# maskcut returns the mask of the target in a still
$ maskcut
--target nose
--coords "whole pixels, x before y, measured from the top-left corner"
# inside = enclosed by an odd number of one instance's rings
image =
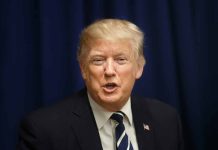
[[[113,60],[108,60],[105,65],[104,70],[106,78],[107,77],[114,76],[116,72],[116,71]]]

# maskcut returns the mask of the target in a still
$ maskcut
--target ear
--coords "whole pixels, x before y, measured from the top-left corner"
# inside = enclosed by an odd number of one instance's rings
[[[85,68],[86,68],[84,63],[80,63],[82,62],[79,63],[80,67],[81,74],[84,80],[88,79],[87,78],[87,74],[85,73],[87,73]]]
[[[137,65],[136,70],[136,79],[139,79],[142,75],[144,68],[145,63],[145,59],[143,57],[139,57],[141,58],[138,58],[137,64],[135,65]]]

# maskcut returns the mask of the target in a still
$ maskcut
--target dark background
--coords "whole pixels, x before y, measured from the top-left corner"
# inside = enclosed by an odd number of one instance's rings
[[[106,18],[118,18],[130,20],[139,26],[145,33],[145,48],[144,50],[147,61],[142,79],[139,80],[135,86],[134,93],[150,97],[154,97],[171,105],[177,109],[181,116],[184,129],[185,139],[187,143],[187,150],[213,150],[212,146],[217,147],[218,123],[218,98],[217,81],[218,71],[217,67],[218,47],[218,0],[1,0],[0,3],[0,150],[11,150],[15,149],[19,124],[22,118],[28,113],[40,107],[49,105],[76,91],[84,86],[76,59],[76,52],[78,39],[80,31],[87,25],[97,19]]]

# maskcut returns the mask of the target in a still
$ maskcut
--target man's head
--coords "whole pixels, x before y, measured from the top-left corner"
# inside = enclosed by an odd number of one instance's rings
[[[80,38],[80,42],[78,52],[78,59],[80,66],[82,75],[86,85],[88,91],[92,98],[100,105],[106,109],[112,111],[116,111],[120,109],[127,101],[130,96],[133,87],[136,79],[140,78],[142,74],[145,61],[143,54],[143,45],[144,37],[143,33],[137,26],[130,22],[124,20],[114,19],[104,19],[93,23],[82,31]]]

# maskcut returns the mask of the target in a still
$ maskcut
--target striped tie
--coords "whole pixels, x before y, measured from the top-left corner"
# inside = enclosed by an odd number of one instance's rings
[[[116,112],[111,116],[111,119],[116,121],[117,123],[117,125],[115,129],[116,137],[116,142],[117,150],[133,150],[132,144],[131,143],[125,131],[125,128],[123,122],[124,113],[120,111]]]

